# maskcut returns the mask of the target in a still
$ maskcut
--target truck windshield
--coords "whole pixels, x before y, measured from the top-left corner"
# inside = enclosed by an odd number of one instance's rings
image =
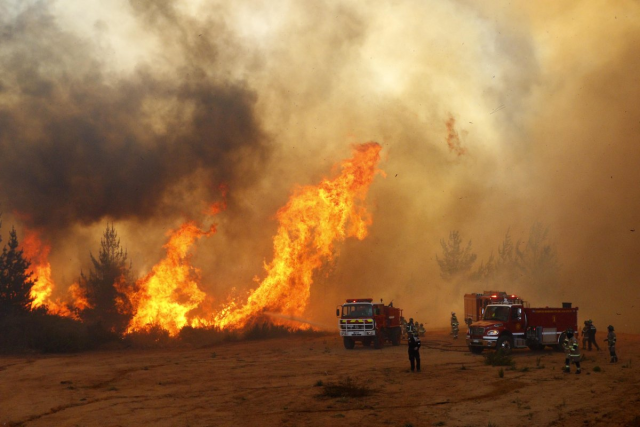
[[[486,307],[484,316],[484,320],[491,320],[508,321],[509,311],[509,306],[494,306],[490,305]]]
[[[343,317],[350,317],[354,318],[361,317],[370,317],[373,315],[372,304],[351,304],[349,305],[344,305],[342,308],[342,313]]]

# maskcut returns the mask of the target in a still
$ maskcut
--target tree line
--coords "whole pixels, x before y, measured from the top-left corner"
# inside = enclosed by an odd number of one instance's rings
[[[76,314],[85,326],[89,328],[86,332],[98,340],[116,339],[121,337],[134,313],[133,307],[127,295],[135,286],[135,279],[132,274],[132,265],[113,225],[108,225],[103,235],[97,258],[90,252],[91,266],[87,274],[80,272],[78,282],[81,291],[86,299],[87,304],[81,308],[69,304],[68,309]],[[20,246],[16,231],[13,227],[0,255],[0,325],[5,333],[4,340],[0,339],[0,348],[10,346],[12,341],[19,341],[28,346],[32,345],[30,334],[36,334],[43,340],[42,334],[32,330],[52,322],[65,323],[65,328],[79,330],[77,325],[72,325],[68,322],[81,323],[70,319],[52,320],[53,316],[47,315],[47,306],[32,309],[33,298],[30,291],[39,279],[30,273],[31,261],[26,258]],[[27,337],[19,337],[21,330]],[[8,328],[16,329],[12,333]],[[54,331],[58,336],[61,331]]]
[[[542,286],[555,287],[558,281],[559,265],[557,250],[554,244],[550,241],[548,228],[541,223],[535,223],[531,227],[527,238],[514,242],[509,228],[501,242],[497,247],[496,253],[492,252],[486,261],[482,260],[478,266],[474,267],[478,255],[473,252],[471,239],[465,245],[459,231],[455,230],[450,232],[447,240],[441,239],[442,254],[436,257],[440,270],[441,278],[448,282],[458,283],[465,281],[478,284],[489,289],[501,289],[506,286],[519,285],[538,288]]]

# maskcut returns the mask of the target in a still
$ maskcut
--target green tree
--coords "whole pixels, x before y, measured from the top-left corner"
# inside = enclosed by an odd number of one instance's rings
[[[120,240],[113,226],[108,225],[101,240],[101,248],[97,259],[90,253],[93,266],[87,277],[81,272],[80,284],[85,290],[89,307],[81,313],[83,320],[99,325],[111,332],[122,334],[133,314],[132,305],[127,295],[133,289],[134,283],[131,272],[131,264],[128,260],[127,252],[121,247]]]
[[[458,231],[455,230],[450,232],[448,241],[441,239],[441,244],[443,252],[442,258],[435,256],[440,268],[440,274],[443,279],[447,281],[451,281],[458,277],[468,273],[476,259],[477,255],[471,251],[472,244],[471,239],[467,244],[466,248],[462,249],[462,239]]]
[[[5,314],[30,312],[33,299],[30,294],[31,289],[34,284],[28,273],[30,262],[23,257],[23,252],[19,247],[16,231],[12,228],[7,246],[4,247],[0,258],[0,315]]]

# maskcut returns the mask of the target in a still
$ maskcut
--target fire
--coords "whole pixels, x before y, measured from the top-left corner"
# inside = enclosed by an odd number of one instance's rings
[[[302,315],[308,303],[314,272],[326,262],[331,261],[336,253],[335,243],[340,242],[349,237],[364,239],[367,234],[367,228],[373,221],[363,205],[369,187],[376,173],[380,172],[377,168],[381,146],[374,141],[354,147],[354,157],[342,162],[340,175],[333,180],[325,179],[319,185],[302,187],[294,193],[287,204],[277,212],[279,227],[274,240],[274,258],[265,268],[267,275],[256,290],[252,291],[244,305],[233,302],[224,307],[215,317],[214,325],[224,329],[243,328],[252,317],[269,312],[281,313],[293,317]]]
[[[193,222],[187,222],[178,229],[171,232],[169,242],[164,245],[166,252],[166,257],[156,265],[148,275],[137,282],[137,289],[129,297],[137,311],[129,324],[127,332],[146,330],[158,326],[168,331],[170,335],[174,336],[186,325],[201,325],[201,320],[189,318],[189,312],[198,307],[205,300],[206,294],[198,288],[199,270],[191,266],[189,262],[189,250],[195,240],[203,236],[209,236],[216,232],[214,225],[207,231],[203,231]]]

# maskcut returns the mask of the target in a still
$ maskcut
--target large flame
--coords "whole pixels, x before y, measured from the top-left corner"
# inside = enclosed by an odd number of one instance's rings
[[[189,317],[189,312],[198,307],[205,300],[206,294],[198,288],[199,270],[191,266],[189,262],[189,250],[196,239],[215,233],[215,225],[207,231],[202,230],[193,222],[187,222],[178,229],[171,232],[169,242],[164,246],[167,253],[165,258],[156,265],[148,275],[137,282],[137,290],[129,297],[136,308],[136,314],[129,324],[127,332],[147,330],[153,327],[159,327],[168,331],[171,336],[176,335],[185,325],[200,325],[202,321]]]
[[[70,310],[69,306],[58,299],[53,301],[52,296],[55,288],[55,284],[52,278],[51,266],[48,257],[51,249],[50,245],[46,244],[41,240],[39,231],[34,229],[25,229],[21,247],[24,257],[29,260],[31,264],[30,268],[27,272],[34,283],[30,291],[30,295],[32,299],[31,310],[43,307],[51,314],[69,317],[77,317],[76,313]]]
[[[279,228],[274,239],[274,258],[265,268],[267,275],[256,290],[252,291],[245,304],[230,303],[217,314],[214,322],[215,326],[225,329],[242,328],[253,317],[266,312],[280,313],[293,317],[302,315],[309,300],[314,271],[333,258],[336,250],[334,244],[349,237],[364,238],[367,233],[367,226],[371,224],[371,218],[364,206],[365,197],[376,173],[381,146],[374,142],[355,146],[353,158],[343,161],[341,174],[333,180],[324,179],[318,186],[307,186],[297,190],[286,205],[278,211]]]

